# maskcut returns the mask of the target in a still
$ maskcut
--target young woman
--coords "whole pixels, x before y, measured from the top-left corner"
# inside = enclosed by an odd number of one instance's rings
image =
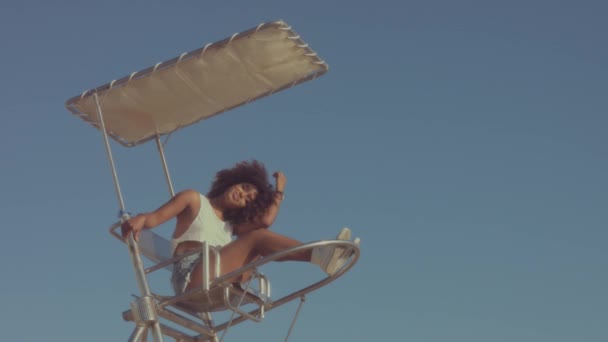
[[[173,218],[177,220],[171,243],[173,255],[182,254],[193,249],[199,249],[204,241],[220,248],[220,275],[233,271],[251,262],[257,258],[301,245],[301,242],[268,230],[275,220],[284,196],[286,177],[282,172],[274,172],[275,184],[274,190],[268,179],[266,169],[262,163],[255,160],[248,162],[239,162],[234,167],[218,171],[209,191],[205,196],[194,190],[186,190],[179,193],[166,203],[154,211],[137,215],[122,223],[122,235],[126,238],[129,233],[133,233],[136,241],[141,230],[153,228]],[[311,262],[318,265],[328,274],[333,274],[352,254],[339,247],[326,246],[292,254],[278,261],[289,260]],[[176,293],[179,294],[202,285],[201,254],[195,254],[184,258],[175,264],[171,280]],[[350,240],[350,229],[344,228],[336,239]],[[210,265],[212,275],[214,263],[212,259]]]

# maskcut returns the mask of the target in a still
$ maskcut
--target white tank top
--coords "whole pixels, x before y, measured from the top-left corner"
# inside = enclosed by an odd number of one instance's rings
[[[196,217],[190,226],[181,236],[171,239],[171,253],[173,255],[179,243],[186,241],[195,241],[202,242],[207,241],[210,246],[223,246],[231,242],[233,229],[230,223],[225,222],[219,219],[213,209],[208,199],[201,194],[201,198],[200,209]]]

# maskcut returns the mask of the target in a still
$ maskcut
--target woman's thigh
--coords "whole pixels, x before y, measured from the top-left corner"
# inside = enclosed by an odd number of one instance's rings
[[[220,250],[220,270],[219,274],[220,276],[240,268],[254,260],[258,255],[254,251],[252,244],[255,242],[250,239],[240,238],[233,241]],[[190,282],[185,290],[188,290],[202,286],[202,261],[199,261],[194,267],[190,276]],[[209,273],[213,279],[215,272],[215,257],[214,253],[210,253],[210,261],[209,263],[210,269]],[[240,281],[244,278],[243,276],[233,279],[233,281]]]
[[[220,276],[231,272],[248,264],[260,256],[265,256],[273,253],[300,245],[301,242],[265,229],[259,229],[243,235],[220,249]],[[194,268],[191,277],[191,281],[187,289],[191,289],[202,285],[202,269],[200,262]],[[304,252],[298,253],[277,261],[293,260],[302,261],[310,261],[310,250]],[[211,254],[210,267],[210,275],[215,274],[214,266],[215,266],[214,256]],[[241,281],[248,278],[246,274],[231,281]]]

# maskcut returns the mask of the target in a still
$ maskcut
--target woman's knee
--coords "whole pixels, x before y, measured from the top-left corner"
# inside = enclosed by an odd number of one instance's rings
[[[243,238],[252,240],[256,241],[264,238],[272,234],[269,230],[265,229],[257,229],[246,233],[240,236],[239,238]]]

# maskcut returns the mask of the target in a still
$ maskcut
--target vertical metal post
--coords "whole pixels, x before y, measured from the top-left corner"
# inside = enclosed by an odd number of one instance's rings
[[[203,252],[202,261],[203,271],[202,275],[203,277],[202,282],[202,286],[205,291],[210,289],[209,288],[210,279],[209,268],[210,264],[209,261],[209,257],[210,253],[209,249],[209,245],[207,241],[204,241],[202,247],[202,254]]]
[[[116,192],[120,208],[121,216],[121,220],[125,220],[130,217],[126,212],[124,203],[112,154],[100,104],[97,92],[94,95],[100,127],[104,141],[107,157],[109,161],[112,173]],[[127,242],[131,259],[136,275],[138,286],[142,296],[151,296],[144,270],[137,243],[135,241],[132,234],[129,234]],[[163,340],[159,322],[155,321],[152,325],[154,342],[162,342]],[[129,341],[135,341],[141,338],[145,328],[137,327]]]
[[[202,312],[200,316],[204,323],[213,331],[215,328],[215,327],[212,316],[211,315],[209,312]]]
[[[213,248],[214,255],[215,261],[214,278],[218,278],[220,275],[221,260],[220,259],[220,252],[218,248]]]
[[[117,195],[121,213],[124,213],[125,207],[122,195],[114,162],[112,155],[104,120],[97,92],[95,92],[94,95],[100,127],[105,145],[106,153],[111,168],[116,194]]]
[[[130,342],[140,342],[143,334],[144,334],[145,331],[145,327],[141,326],[136,326],[136,327],[128,340]]]
[[[136,275],[136,279],[138,284],[138,287],[142,296],[150,296],[151,292],[148,285],[147,280],[139,250],[138,245],[135,241],[132,234],[129,234],[127,240],[128,245],[132,261]]]
[[[162,144],[160,140],[160,136],[158,134],[156,137],[157,150],[158,149],[161,160],[163,167],[166,179],[169,189],[172,198],[175,195],[174,190],[168,168]]]
[[[148,285],[146,276],[140,254],[139,250],[138,245],[134,239],[132,234],[129,234],[127,240],[129,251],[136,276],[136,278],[140,292],[143,297],[151,297],[151,292]],[[163,342],[162,333],[158,320],[155,320],[152,324],[151,329],[152,327],[153,337],[155,342]],[[125,216],[128,218],[128,215]]]

